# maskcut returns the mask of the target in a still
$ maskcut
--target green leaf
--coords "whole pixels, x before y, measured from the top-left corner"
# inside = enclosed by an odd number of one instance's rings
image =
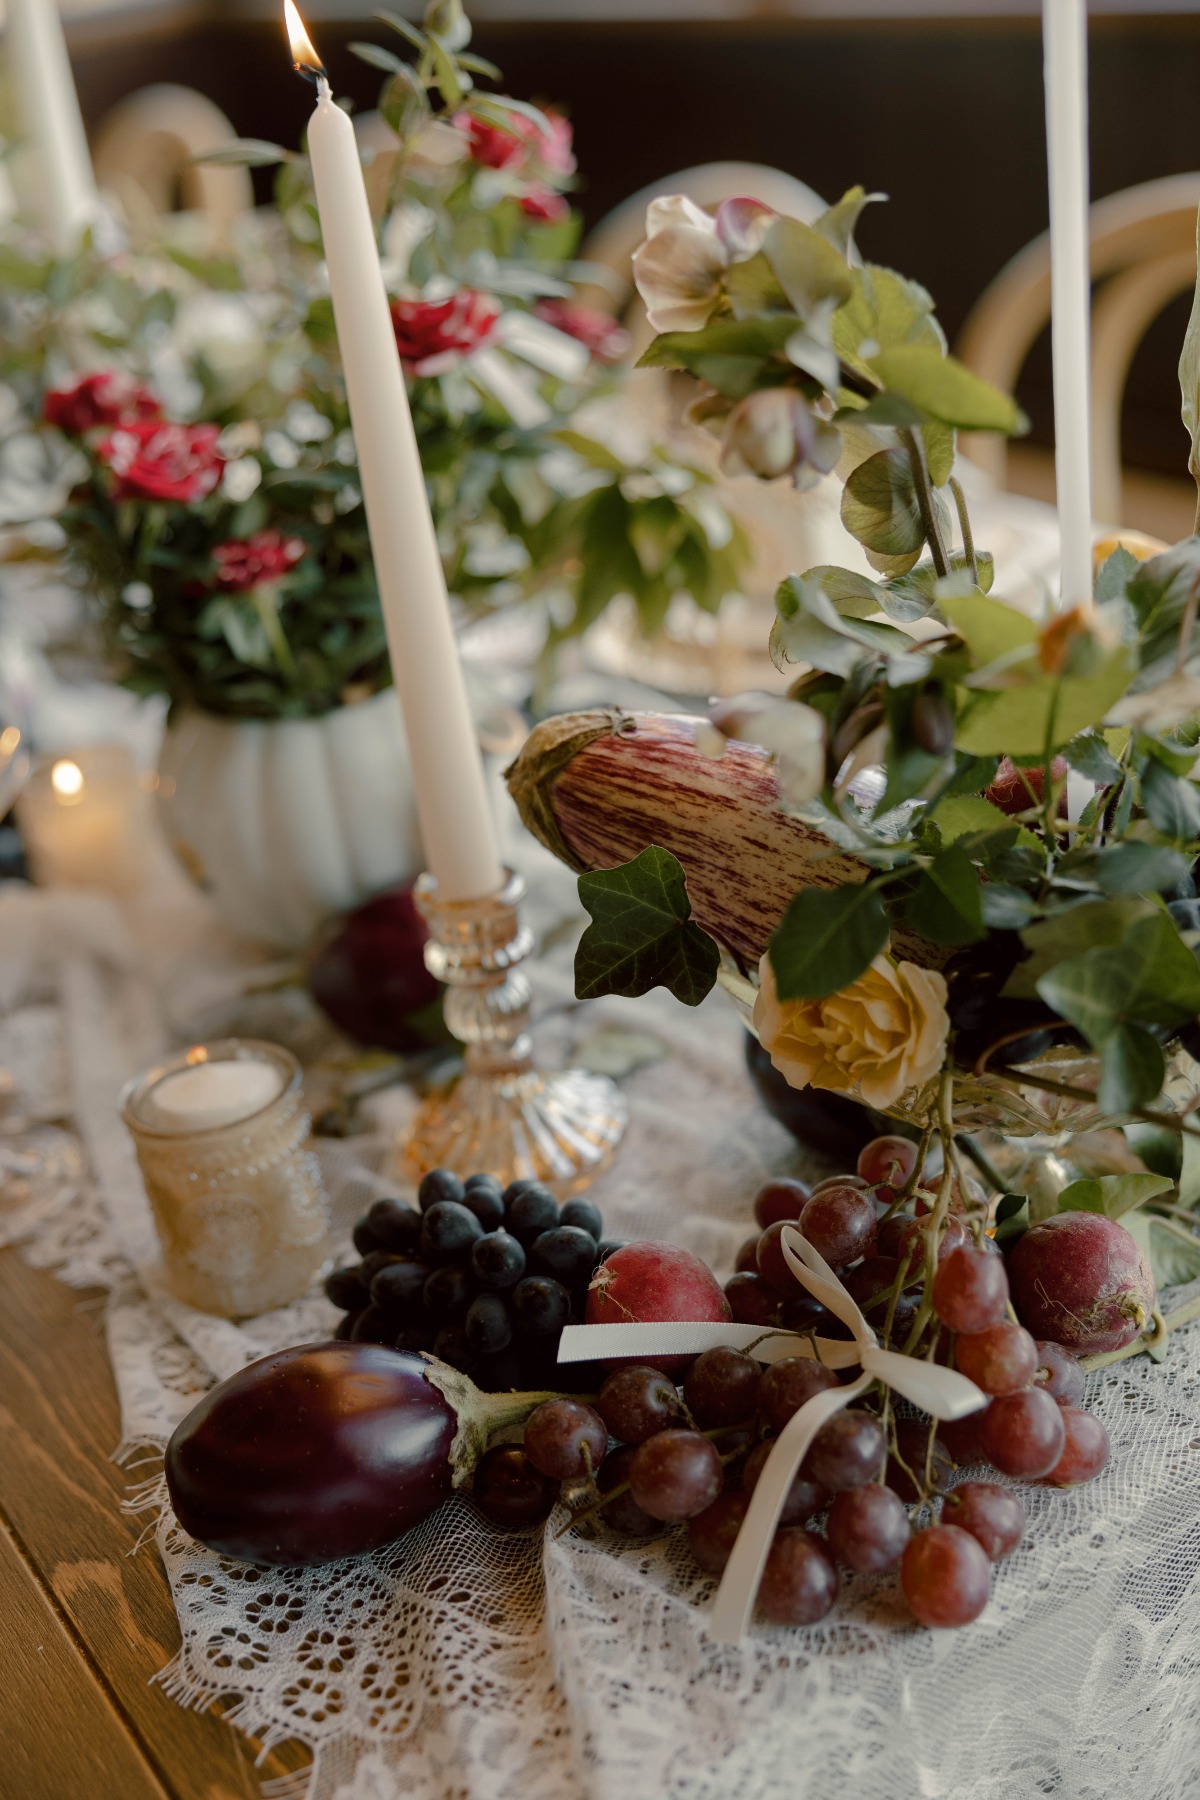
[[[967,645],[973,668],[980,669],[1023,650],[1031,650],[1037,639],[1037,624],[1027,614],[999,600],[981,594],[959,597],[945,597],[939,608]]]
[[[994,1238],[997,1243],[1013,1241],[1028,1229],[1030,1222],[1028,1196],[1020,1193],[1009,1192],[1002,1195],[996,1205]]]
[[[1029,924],[1034,914],[1035,902],[1023,889],[1003,882],[988,881],[981,890],[982,921],[992,930],[1020,930]]]
[[[369,65],[388,73],[394,73],[408,70],[408,66],[392,52],[383,47],[368,42],[352,41],[346,47],[358,58]]]
[[[832,603],[836,611],[843,617],[866,618],[887,608],[887,600],[884,588],[858,572],[835,565],[817,565],[804,572],[799,579],[802,583],[815,583]]]
[[[1188,873],[1188,861],[1175,850],[1134,840],[1102,849],[1095,857],[1096,880],[1104,893],[1111,897],[1159,892],[1178,884]]]
[[[1129,647],[1121,645],[1105,657],[1096,672],[1083,677],[1055,677],[1038,672],[1025,682],[995,691],[963,690],[965,703],[959,710],[956,743],[959,749],[975,754],[1007,754],[1014,757],[1040,756],[1048,746],[1054,751],[1086,728],[1097,723],[1129,686],[1131,667]]]
[[[889,557],[918,556],[925,540],[920,508],[907,455],[902,449],[890,449],[873,455],[855,468],[845,483],[841,504],[841,519],[847,530],[870,551]]]
[[[395,30],[419,51],[424,53],[427,43],[424,33],[400,15],[386,9],[376,11],[373,16],[385,23]]]
[[[1119,1024],[1102,1045],[1102,1073],[1098,1091],[1099,1105],[1108,1113],[1119,1114],[1136,1107],[1149,1105],[1160,1094],[1165,1076],[1165,1063],[1161,1045],[1149,1032],[1137,1025]]]
[[[902,344],[920,344],[944,352],[944,337],[932,316],[933,302],[927,291],[918,284],[880,265],[868,264],[853,271],[853,290],[850,298],[839,310],[833,320],[834,345],[843,361],[872,384],[879,380],[869,360],[883,350]]]
[[[379,99],[379,111],[390,129],[400,138],[406,140],[412,139],[430,116],[431,110],[425,89],[413,71],[403,64],[399,64],[396,73],[384,86]]]
[[[922,423],[924,416],[921,411],[900,395],[887,392],[876,393],[865,405],[842,406],[834,416],[834,423],[849,422],[859,425],[875,425],[896,428],[912,427]]]
[[[758,385],[765,367],[780,352],[801,321],[790,313],[744,320],[720,319],[710,322],[702,331],[665,333],[656,338],[640,359],[638,366],[688,370],[730,399],[742,399]]]
[[[1158,760],[1150,760],[1141,777],[1141,798],[1147,817],[1162,835],[1177,842],[1195,840],[1200,834],[1200,795],[1191,780],[1174,775]]]
[[[956,434],[953,427],[935,419],[927,421],[922,427],[922,431],[930,477],[935,487],[944,486],[952,473],[956,447]],[[982,584],[985,588],[992,584]]]
[[[940,830],[943,842],[948,845],[968,833],[987,831],[1007,830],[1012,823],[1007,816],[981,794],[949,795],[940,800],[929,816]]]
[[[1069,765],[1100,787],[1111,787],[1120,779],[1122,774],[1120,765],[1111,754],[1102,736],[1093,730],[1080,734],[1064,747],[1063,754]]]
[[[1123,899],[1114,901],[1092,900],[1068,907],[1036,922],[1021,932],[1022,944],[1030,954],[1025,961],[1017,965],[1002,990],[1002,998],[1037,998],[1039,979],[1056,965],[1075,959],[1088,950],[1120,945],[1133,925],[1140,920],[1154,917],[1156,910],[1150,902],[1139,899]]]
[[[1172,1190],[1174,1184],[1172,1180],[1156,1173],[1126,1173],[1075,1180],[1061,1191],[1058,1197],[1058,1211],[1085,1210],[1102,1214],[1109,1218],[1116,1219],[1148,1200]]]
[[[1190,439],[1189,469],[1200,487],[1200,265],[1198,265],[1198,279],[1179,364],[1182,421]],[[1197,223],[1197,249],[1200,256],[1200,214]]]
[[[427,31],[426,35],[428,52],[433,64],[434,78],[447,108],[454,110],[462,104],[466,90],[455,63],[452,51],[434,31]],[[490,97],[494,102],[497,97]]]
[[[911,641],[893,626],[840,613],[819,586],[797,576],[788,576],[775,595],[778,614],[771,636],[771,653],[778,667],[787,661],[807,663],[826,672],[848,677],[861,659],[864,649],[899,653],[908,649]]]
[[[936,349],[907,344],[883,349],[867,360],[885,388],[900,394],[928,416],[958,429],[992,431],[1012,435],[1028,429],[1028,423],[1015,402],[951,357],[943,355]]]
[[[808,888],[794,897],[770,940],[769,953],[780,999],[824,998],[850,985],[887,947],[890,929],[878,887],[864,882],[826,889]]]
[[[831,300],[838,307],[850,297],[853,284],[849,265],[827,236],[795,219],[780,216],[768,228],[761,249],[800,322],[808,322],[812,314]]]
[[[581,901],[593,919],[580,940],[575,959],[576,998],[585,999],[611,993],[635,996],[664,985],[684,1004],[696,1006],[713,987],[720,963],[717,945],[692,921],[683,868],[673,854],[652,845],[630,862],[612,870],[582,874],[577,882]]]
[[[268,141],[249,138],[235,140],[196,157],[192,160],[200,164],[222,166],[266,167],[296,160],[294,153]]]
[[[1200,1276],[1200,1236],[1190,1230],[1183,1224],[1143,1210],[1135,1210],[1124,1217],[1123,1224],[1148,1260],[1159,1291],[1190,1282]]]
[[[1185,1147],[1197,1141],[1188,1134],[1181,1134],[1166,1127],[1136,1121],[1123,1127],[1123,1134],[1132,1149],[1148,1170],[1157,1175],[1166,1177],[1172,1185],[1180,1184],[1180,1203],[1186,1205],[1182,1187]],[[1200,1165],[1200,1154],[1193,1153],[1193,1167]]]
[[[1138,559],[1123,546],[1119,545],[1106,559],[1096,574],[1094,599],[1099,604],[1123,598],[1130,578],[1138,568]]]
[[[866,193],[862,185],[856,185],[846,192],[839,201],[828,208],[813,224],[813,229],[828,239],[844,258],[848,259],[859,218],[867,205],[887,200],[887,196],[881,193]]]
[[[933,942],[950,946],[958,946],[976,942],[985,935],[982,919],[979,875],[961,847],[952,846],[940,852],[922,873],[905,909],[906,922],[914,929]]]

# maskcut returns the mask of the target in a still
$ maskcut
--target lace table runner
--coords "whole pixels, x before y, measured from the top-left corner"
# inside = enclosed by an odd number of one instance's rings
[[[157,1537],[179,1615],[182,1649],[160,1679],[183,1705],[233,1697],[231,1720],[267,1743],[299,1738],[313,1750],[311,1774],[273,1787],[312,1800],[921,1800],[1196,1800],[1200,1786],[1200,1333],[1192,1327],[1160,1368],[1139,1357],[1091,1379],[1090,1399],[1112,1433],[1113,1459],[1103,1478],[1076,1492],[1023,1489],[1030,1524],[1023,1546],[996,1571],[987,1612],[964,1632],[927,1632],[912,1625],[890,1579],[848,1578],[835,1612],[816,1629],[760,1628],[736,1651],[704,1635],[712,1584],[692,1566],[681,1532],[624,1545],[606,1535],[498,1534],[458,1496],[398,1544],[366,1558],[305,1572],[248,1569],[201,1549],[175,1527],[154,1479],[131,1496]],[[57,1180],[27,1184],[10,1154],[0,1233],[71,1283],[108,1287],[108,1341],[121,1399],[124,1456],[141,1464],[210,1382],[275,1347],[326,1336],[337,1316],[319,1292],[241,1327],[204,1317],[170,1300],[156,1274],[144,1196],[112,1104],[121,1077],[147,1055],[146,950],[54,922],[54,976],[0,1027],[0,1056],[42,1119],[72,1115],[77,1134],[49,1132]],[[789,1138],[758,1107],[742,1066],[739,1023],[716,996],[693,1014],[663,996],[558,1013],[543,1035],[553,1053],[602,1024],[657,1035],[666,1053],[628,1078],[633,1124],[615,1167],[593,1191],[612,1235],[671,1236],[727,1274],[747,1226],[751,1194],[767,1172],[804,1166]],[[382,1138],[357,1138],[321,1151],[343,1229],[381,1191]],[[569,947],[539,967],[541,1005],[569,999]],[[561,889],[541,910],[543,927],[566,911]]]

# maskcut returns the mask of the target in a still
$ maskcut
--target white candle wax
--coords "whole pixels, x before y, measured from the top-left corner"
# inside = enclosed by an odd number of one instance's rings
[[[279,1095],[285,1082],[281,1071],[259,1059],[241,1058],[232,1060],[203,1061],[166,1077],[149,1095],[147,1115],[157,1127],[185,1133],[228,1125],[257,1113]]]
[[[1046,114],[1049,173],[1056,482],[1061,551],[1060,605],[1090,604],[1093,589],[1090,448],[1090,291],[1088,221],[1087,64],[1087,17],[1085,0],[1043,0]]]
[[[82,231],[97,215],[98,201],[91,161],[61,20],[56,0],[7,0],[6,56],[24,127],[34,149],[45,224],[61,249],[71,248]]]
[[[426,861],[445,899],[479,899],[502,886],[503,872],[483,769],[454,636],[451,614],[353,128],[322,77],[307,137],[366,513],[393,674],[405,722]]]

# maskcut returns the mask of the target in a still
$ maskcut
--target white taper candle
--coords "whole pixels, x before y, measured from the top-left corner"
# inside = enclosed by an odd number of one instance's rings
[[[426,861],[444,899],[478,899],[502,885],[503,870],[487,794],[483,764],[469,708],[444,579],[352,123],[333,101],[328,82],[321,76],[308,141],[338,339],[391,664],[405,722]]]
[[[23,128],[35,153],[37,182],[45,225],[60,249],[71,249],[85,227],[97,217],[98,199],[89,151],[57,0],[7,0],[7,61]]]
[[[1056,483],[1061,547],[1061,606],[1090,602],[1092,591],[1092,532],[1090,452],[1090,291],[1088,227],[1087,48],[1086,0],[1043,0],[1045,91],[1049,177]]]

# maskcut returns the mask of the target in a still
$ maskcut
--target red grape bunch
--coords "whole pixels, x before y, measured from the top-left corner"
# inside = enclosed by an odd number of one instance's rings
[[[572,1199],[562,1209],[542,1183],[518,1179],[505,1188],[492,1174],[476,1173],[463,1180],[445,1169],[425,1175],[418,1189],[419,1211],[394,1199],[380,1199],[354,1227],[353,1243],[362,1260],[335,1270],[324,1283],[327,1295],[345,1314],[335,1336],[430,1353],[468,1374],[486,1391],[561,1386],[556,1350],[563,1326],[583,1319],[588,1285],[597,1266],[619,1246],[603,1240],[600,1212],[588,1200]],[[594,1386],[603,1373],[582,1365],[572,1372],[572,1381]]]

